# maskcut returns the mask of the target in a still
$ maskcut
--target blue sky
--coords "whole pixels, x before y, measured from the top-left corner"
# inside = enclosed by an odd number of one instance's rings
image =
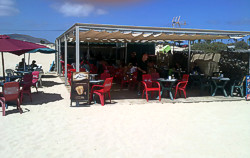
[[[188,28],[211,29],[245,31],[250,31],[250,0],[138,0],[135,2],[128,2],[126,0],[115,0],[118,1],[125,1],[127,2],[109,2],[113,0],[99,0],[103,2],[99,4],[98,0],[17,0],[0,0],[0,34],[4,34],[17,33],[30,35],[36,37],[45,38],[52,42],[67,29],[75,23],[91,23],[104,24],[127,25],[146,26],[167,27],[171,27],[172,18],[176,16],[181,16],[181,20],[182,22],[186,21],[187,25],[182,27]],[[108,2],[102,3],[105,1],[110,1]],[[93,1],[98,1],[94,3]]]

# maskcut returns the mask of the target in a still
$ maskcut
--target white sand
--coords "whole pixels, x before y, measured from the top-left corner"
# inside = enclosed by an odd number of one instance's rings
[[[20,115],[11,105],[7,111],[7,117],[0,117],[0,158],[11,158],[15,157],[22,158],[35,157],[35,158],[82,157],[91,158],[89,157],[130,158],[150,158],[154,157],[159,158],[224,158],[246,158],[250,157],[250,103],[245,101],[233,102],[193,103],[162,104],[160,103],[130,104],[129,100],[112,100],[112,104],[107,104],[103,107],[99,104],[92,105],[89,107],[70,107],[69,94],[66,89],[58,78],[44,79],[44,84],[51,85],[57,83],[52,87],[46,87],[40,88],[38,94],[33,93],[33,102],[31,103],[26,95],[23,106],[24,113]]]

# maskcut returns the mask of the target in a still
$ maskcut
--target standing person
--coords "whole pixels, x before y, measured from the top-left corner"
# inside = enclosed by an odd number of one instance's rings
[[[131,55],[130,62],[128,63],[132,63],[133,66],[137,66],[137,63],[136,52],[132,52]]]
[[[143,54],[142,59],[138,61],[137,70],[138,71],[137,76],[137,81],[139,82],[138,85],[138,90],[137,88],[138,92],[138,95],[142,95],[141,94],[140,86],[141,88],[142,75],[147,73],[147,64],[148,54]]]

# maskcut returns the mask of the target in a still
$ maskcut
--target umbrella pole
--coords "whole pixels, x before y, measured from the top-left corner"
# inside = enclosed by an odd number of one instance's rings
[[[1,52],[2,54],[2,63],[3,73],[3,77],[5,81],[5,73],[4,69],[5,71],[4,65],[4,61],[3,52]]]
[[[30,66],[30,54],[29,52],[28,62],[28,66]]]
[[[25,62],[26,64],[25,56],[25,52],[24,54],[24,70],[22,71],[25,71],[25,64],[26,66]]]

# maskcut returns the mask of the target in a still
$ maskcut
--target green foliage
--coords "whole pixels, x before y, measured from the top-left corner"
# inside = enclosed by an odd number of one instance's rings
[[[217,42],[209,43],[210,41],[203,43],[196,43],[192,46],[192,50],[198,50],[202,51],[206,53],[218,53],[224,50],[227,50],[227,45],[221,42]]]
[[[246,42],[242,41],[239,41],[235,43],[235,49],[248,49],[248,44]]]

